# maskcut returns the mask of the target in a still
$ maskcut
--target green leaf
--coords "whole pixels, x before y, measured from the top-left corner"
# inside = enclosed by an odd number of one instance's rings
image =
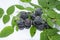
[[[56,3],[56,7],[59,11],[60,9],[60,1],[57,1]]]
[[[40,8],[40,6],[32,3],[29,3],[36,8]]]
[[[53,10],[49,10],[48,9],[47,14],[50,18],[56,18],[56,14],[58,14]]]
[[[19,26],[16,26],[16,30],[17,32],[19,28],[17,27]]]
[[[26,9],[22,6],[20,5],[15,5],[18,9],[22,10]]]
[[[34,11],[34,9],[30,7],[26,7],[28,8],[25,8],[25,10],[32,11]]]
[[[15,16],[12,18],[11,24],[13,28],[16,27],[16,31],[18,31],[17,20],[19,20],[19,18],[16,16],[19,16],[19,15]]]
[[[0,18],[3,16],[4,12],[4,11],[1,7],[0,9]]]
[[[15,7],[14,6],[10,6],[7,10],[7,14],[10,15],[15,11]]]
[[[56,34],[57,34],[58,30],[55,28],[51,29],[47,29],[43,31],[47,33],[46,34],[49,36],[52,36]]]
[[[53,3],[57,1],[58,0],[48,0],[48,2],[52,4]]]
[[[60,19],[56,19],[56,24],[60,26]]]
[[[5,27],[0,33],[0,36],[1,38],[6,37],[13,33],[14,31],[14,29],[10,26]]]
[[[10,20],[10,16],[8,15],[4,15],[3,18],[3,23],[5,24]]]
[[[32,1],[30,0],[20,0],[20,1],[28,3]]]
[[[56,14],[58,14],[53,10],[47,10],[47,15],[51,18],[56,18]]]
[[[38,0],[39,5],[40,5],[45,8],[47,7],[47,0]]]
[[[30,29],[30,34],[32,38],[35,34],[36,32],[36,30],[35,25],[34,27],[33,25]]]
[[[56,4],[56,0],[50,0],[46,1],[48,2],[48,7],[52,9],[53,8],[55,8]]]
[[[42,16],[41,16],[44,21],[46,21],[48,17],[45,12],[44,14],[43,12]]]
[[[11,22],[13,29],[15,25],[16,27],[17,23],[16,25],[16,21],[15,17],[13,17]]]
[[[57,13],[56,15],[56,19],[60,19],[60,14]]]
[[[55,7],[59,10],[60,10],[60,4]]]
[[[54,28],[52,29],[46,29],[42,31],[44,32],[41,32],[40,36],[40,40],[49,40],[50,38],[49,37],[56,35],[58,31],[58,30]]]
[[[60,40],[60,35],[58,34],[53,36],[52,35],[51,40]]]
[[[48,40],[48,38],[46,32],[41,32],[40,36],[40,40]]]
[[[47,21],[48,25],[53,28],[53,26],[54,24],[50,18],[48,18]]]

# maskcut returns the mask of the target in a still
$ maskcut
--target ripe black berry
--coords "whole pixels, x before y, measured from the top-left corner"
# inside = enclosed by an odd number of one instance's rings
[[[27,19],[25,21],[25,28],[27,28],[27,29],[31,27],[31,20]]]
[[[17,21],[17,22],[19,29],[22,29],[20,30],[24,29],[25,25],[24,26],[24,21],[22,20],[21,20]]]
[[[38,15],[34,20],[33,23],[34,25],[38,25],[42,24],[42,20],[43,21]]]
[[[35,27],[39,30],[43,30],[45,28],[43,24],[42,25],[38,25]]]
[[[20,14],[20,18],[24,19],[24,20],[28,18],[28,13],[23,11],[19,13],[22,13]]]
[[[44,27],[47,29],[52,28],[46,23],[48,22],[44,23]]]
[[[34,20],[36,16],[34,15],[36,14],[31,14],[31,19]]]
[[[38,7],[35,11],[35,15],[37,16],[41,16],[42,12],[43,11],[39,8]]]

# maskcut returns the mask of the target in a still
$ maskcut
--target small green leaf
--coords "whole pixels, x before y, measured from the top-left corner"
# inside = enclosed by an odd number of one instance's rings
[[[8,15],[4,15],[3,18],[3,23],[5,24],[10,20],[10,16]]]
[[[14,6],[10,6],[7,10],[7,14],[10,15],[15,11],[15,7]]]
[[[32,11],[34,11],[34,9],[30,7],[26,7],[28,8],[25,8],[25,10]]]
[[[17,23],[16,25],[16,21],[15,17],[13,17],[11,22],[13,29],[15,25],[16,27]]]
[[[47,10],[47,15],[51,18],[56,18],[56,14],[58,14],[53,10]]]
[[[44,12],[41,17],[42,17],[42,19],[46,21],[48,17]]]
[[[20,1],[28,3],[29,2],[31,2],[31,0],[20,0]]]
[[[53,26],[54,24],[50,18],[48,18],[47,21],[48,25],[53,28]]]
[[[54,28],[52,29],[47,29],[43,30],[43,31],[40,35],[40,40],[49,40],[50,38],[49,37],[56,35],[58,31],[58,30]]]
[[[5,27],[0,33],[0,36],[1,38],[6,37],[13,33],[14,31],[14,29],[10,26]]]
[[[57,34],[53,36],[49,39],[54,40],[60,40],[60,35],[58,34]]]
[[[52,4],[53,3],[57,1],[58,0],[48,0],[48,2]]]
[[[14,5],[19,9],[21,10],[25,9],[23,6],[19,5]]]
[[[47,0],[38,0],[39,5],[45,8],[47,7]]]
[[[36,29],[33,25],[30,29],[30,34],[32,38],[34,36],[36,32]]]
[[[17,25],[16,26],[16,31],[18,31],[18,29],[19,29]]]
[[[56,7],[59,11],[60,9],[60,1],[57,1],[56,3]]]
[[[17,16],[14,16],[12,19],[11,24],[13,28],[16,27],[16,31],[18,31],[18,29],[17,22],[15,21],[19,20]]]
[[[51,29],[47,29],[43,31],[47,33],[46,34],[49,36],[52,36],[56,34],[57,34],[58,30],[55,28]]]
[[[0,9],[0,18],[3,16],[4,12],[4,11],[1,7]]]
[[[56,19],[60,19],[60,14],[57,13],[56,15]]]
[[[55,8],[56,4],[56,0],[49,0],[47,1],[48,3],[48,7],[52,9]]]
[[[46,32],[41,32],[40,36],[40,40],[48,40],[48,38]]]
[[[56,24],[60,26],[60,19],[56,19]]]
[[[40,8],[40,6],[32,3],[29,3],[36,8]]]
[[[60,10],[60,4],[55,7],[59,10]]]

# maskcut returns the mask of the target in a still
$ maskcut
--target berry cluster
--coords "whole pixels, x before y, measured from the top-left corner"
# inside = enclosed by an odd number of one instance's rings
[[[18,21],[17,22],[19,28],[22,29],[27,28],[27,29],[31,27],[31,25],[33,25],[39,30],[47,29],[51,27],[47,24],[48,23],[44,21],[41,17],[42,13],[43,13],[41,9],[39,8],[37,8],[32,14],[29,12],[21,11],[20,14],[20,20]]]

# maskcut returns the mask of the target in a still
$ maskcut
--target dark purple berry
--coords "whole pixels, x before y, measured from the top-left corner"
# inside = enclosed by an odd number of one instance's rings
[[[24,29],[25,25],[24,26],[24,21],[22,20],[21,20],[17,21],[17,22],[19,29],[22,29],[20,30]]]
[[[42,25],[38,25],[35,27],[39,30],[43,30],[45,28],[43,24]]]
[[[27,29],[31,27],[31,20],[27,19],[25,21],[25,28],[27,28]]]
[[[38,25],[42,24],[43,21],[42,18],[41,19],[38,15],[34,20],[33,23],[34,25]]]
[[[40,16],[42,14],[42,10],[39,8],[38,7],[35,11],[35,15],[38,16]]]
[[[44,23],[44,27],[47,29],[51,28],[50,27],[47,23]]]
[[[31,19],[34,20],[36,16],[34,15],[36,14],[31,14]]]
[[[24,19],[24,20],[28,18],[28,13],[23,11],[19,13],[22,13],[20,14],[20,18]]]

